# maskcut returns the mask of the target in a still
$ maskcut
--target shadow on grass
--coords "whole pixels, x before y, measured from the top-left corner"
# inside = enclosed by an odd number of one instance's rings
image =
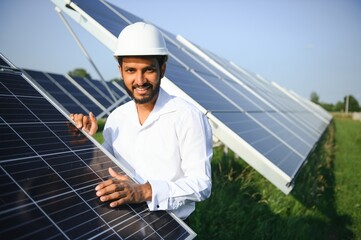
[[[322,213],[325,216],[328,223],[325,230],[327,239],[353,239],[353,234],[349,229],[351,222],[350,216],[344,215],[338,215],[335,196],[335,190],[336,186],[334,173],[335,145],[335,123],[331,122],[325,134],[324,134],[314,152],[310,156],[308,162],[304,167],[296,180],[296,187],[291,193],[295,198],[303,204],[307,209],[316,209]]]
[[[308,163],[302,171],[296,182],[296,186],[291,195],[286,196],[269,183],[254,170],[243,162],[238,161],[234,156],[224,156],[216,150],[212,165],[213,189],[211,197],[207,200],[197,204],[196,212],[191,215],[190,222],[191,228],[198,234],[197,239],[328,239],[352,239],[353,234],[347,227],[350,223],[350,217],[337,215],[334,190],[335,184],[333,172],[333,124],[331,124],[327,133],[321,140],[319,145],[312,154]]]

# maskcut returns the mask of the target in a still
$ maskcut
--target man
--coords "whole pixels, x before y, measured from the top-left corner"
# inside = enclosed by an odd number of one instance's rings
[[[150,211],[161,210],[170,210],[182,219],[186,219],[195,209],[195,201],[201,201],[208,198],[211,192],[211,170],[210,163],[212,156],[212,135],[210,126],[204,114],[189,103],[178,97],[170,96],[160,87],[161,79],[165,75],[168,52],[163,37],[157,28],[149,24],[139,22],[128,26],[120,33],[114,55],[118,61],[120,73],[122,77],[125,89],[133,100],[117,108],[109,115],[103,132],[104,138],[103,146],[123,164],[130,165],[134,175],[140,182],[136,184],[127,177],[116,173],[113,169],[109,169],[109,173],[113,178],[99,184],[96,188],[96,195],[104,202],[110,202],[110,207],[115,207],[121,204],[147,202]],[[92,135],[97,131],[96,119],[91,112],[88,117],[81,114],[71,114],[71,118],[75,121],[77,127],[82,129]]]

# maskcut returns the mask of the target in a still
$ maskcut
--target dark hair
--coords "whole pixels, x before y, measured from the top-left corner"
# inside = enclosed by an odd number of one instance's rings
[[[158,62],[160,68],[168,59],[168,56],[166,55],[145,55],[143,56],[134,56],[137,57],[143,57],[152,58],[156,58],[156,59]],[[116,57],[118,62],[121,67],[122,65],[122,61],[123,57],[126,57],[124,56],[118,56]]]

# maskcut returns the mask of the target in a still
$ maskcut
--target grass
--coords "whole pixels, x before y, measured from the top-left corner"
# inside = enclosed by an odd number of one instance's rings
[[[336,187],[335,191],[339,214],[351,217],[352,231],[357,234],[357,238],[361,240],[361,186],[360,182],[361,176],[361,122],[356,121],[349,119],[344,119],[336,121],[336,140],[335,169]]]
[[[302,170],[296,181],[295,187],[289,195],[285,195],[249,166],[231,152],[224,154],[222,148],[215,148],[212,166],[213,189],[211,197],[205,201],[197,204],[196,211],[190,216],[190,227],[198,234],[197,239],[321,239],[361,239],[361,122],[338,116],[334,119],[312,154],[308,157],[308,162]],[[102,137],[99,133],[95,138],[102,143]]]
[[[102,144],[104,140],[104,139],[101,132],[97,132],[93,137],[100,143]]]
[[[296,185],[292,192],[287,197],[240,159],[236,158],[232,153],[224,155],[221,149],[215,149],[212,165],[213,187],[212,196],[207,200],[197,204],[196,212],[191,216],[190,223],[191,228],[198,234],[197,239],[361,239],[361,188],[360,184],[361,150],[361,123],[345,118],[336,118],[322,138],[318,146],[310,156],[308,162],[297,179]]]

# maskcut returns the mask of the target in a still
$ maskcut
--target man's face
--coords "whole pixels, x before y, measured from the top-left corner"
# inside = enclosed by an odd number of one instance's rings
[[[150,57],[123,57],[122,62],[122,66],[118,66],[124,82],[124,86],[130,97],[132,97],[137,104],[153,103],[154,104],[159,92],[160,84],[160,79],[163,77],[165,69],[165,65],[164,63],[160,70],[158,62],[156,58]]]

